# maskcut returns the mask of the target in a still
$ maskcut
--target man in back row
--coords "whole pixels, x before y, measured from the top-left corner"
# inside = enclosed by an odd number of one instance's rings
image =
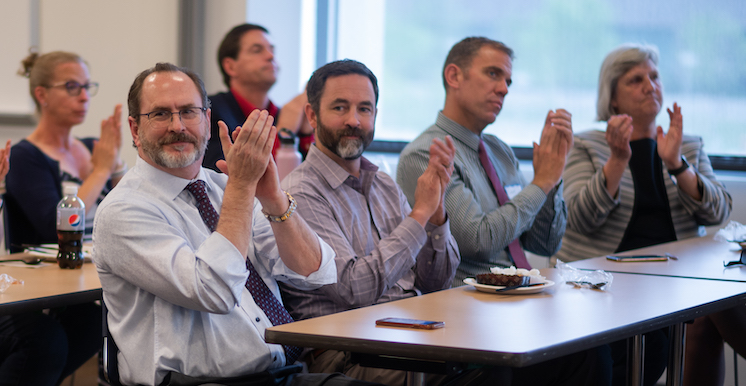
[[[211,135],[203,162],[203,166],[218,171],[216,164],[218,160],[223,160],[224,156],[219,137],[218,121],[224,120],[231,134],[236,127],[241,125],[254,109],[267,110],[276,120],[276,127],[289,129],[299,137],[299,149],[304,156],[313,140],[312,129],[305,118],[303,109],[306,103],[306,96],[303,92],[284,105],[282,110],[271,101],[268,94],[277,79],[278,66],[275,60],[274,47],[269,38],[267,29],[259,25],[246,23],[237,26],[227,33],[218,48],[218,63],[227,91],[210,96],[212,112],[211,121]],[[275,139],[273,156],[279,146],[279,140]]]
[[[225,124],[221,122],[221,142],[227,158],[217,164],[227,176],[201,167],[205,146],[210,136],[210,105],[201,79],[193,72],[164,62],[139,74],[129,91],[129,126],[139,155],[135,166],[100,204],[94,224],[94,258],[103,290],[103,298],[109,310],[108,319],[110,333],[119,347],[118,368],[122,384],[154,385],[193,382],[213,383],[245,384],[250,380],[275,385],[273,371],[295,362],[300,348],[265,343],[263,334],[268,327],[293,321],[282,306],[277,280],[307,291],[337,281],[333,251],[311,231],[301,217],[293,214],[297,203],[281,189],[271,151],[276,128],[267,112],[252,111],[240,130],[235,130],[232,145]],[[344,385],[361,383],[339,375],[290,375],[281,384],[304,385]]]
[[[414,198],[417,177],[422,174],[428,164],[430,143],[435,138],[453,137],[456,146],[455,173],[446,194],[445,203],[451,223],[451,228],[460,248],[462,260],[453,285],[463,285],[464,278],[490,272],[490,267],[515,265],[520,268],[530,268],[522,248],[544,256],[554,255],[559,248],[566,224],[566,209],[560,180],[568,152],[572,147],[571,114],[561,108],[547,114],[539,145],[534,144],[533,155],[534,178],[530,185],[526,182],[512,149],[495,136],[483,133],[486,126],[494,122],[501,110],[511,82],[513,53],[510,48],[499,42],[483,37],[469,37],[454,45],[447,56],[443,71],[443,81],[446,92],[445,106],[438,115],[436,123],[407,145],[401,154],[397,170],[397,181],[411,202]]]
[[[429,155],[424,172],[417,176],[411,210],[401,190],[388,175],[379,170],[361,155],[373,139],[377,111],[378,87],[376,78],[368,68],[356,61],[345,60],[327,64],[314,72],[307,86],[309,103],[306,107],[306,115],[316,131],[316,141],[305,161],[283,180],[282,186],[298,200],[300,213],[314,231],[336,251],[337,283],[307,292],[281,284],[286,305],[296,319],[304,319],[419,295],[449,287],[459,261],[458,249],[449,232],[450,212],[446,215],[444,199],[453,172],[454,144],[450,137],[432,140],[428,146]],[[428,378],[428,384],[439,384],[445,381],[450,385],[608,385],[608,371],[599,362],[594,349],[523,368],[486,367],[457,374],[448,379],[438,375]],[[355,378],[392,385],[405,385],[406,372],[363,367],[352,362],[350,353],[331,350],[313,350],[305,358],[311,372],[342,372]]]

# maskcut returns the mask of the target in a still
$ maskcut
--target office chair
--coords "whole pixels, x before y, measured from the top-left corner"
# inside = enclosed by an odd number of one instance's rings
[[[108,328],[107,315],[108,317],[108,310],[102,296],[101,302],[103,315],[102,320],[103,326],[102,330],[103,334],[103,345],[102,349],[103,355],[103,371],[105,380],[112,386],[122,386],[119,379],[118,367],[117,360],[118,348]]]

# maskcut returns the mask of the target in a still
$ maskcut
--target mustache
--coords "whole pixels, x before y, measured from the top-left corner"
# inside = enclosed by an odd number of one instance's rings
[[[365,132],[359,127],[354,127],[346,126],[346,128],[338,134],[340,136],[338,137],[349,136],[357,136],[363,138],[365,138]]]
[[[166,145],[177,142],[186,142],[194,144],[195,146],[199,143],[195,137],[183,132],[174,132],[170,133],[158,140],[158,145]]]

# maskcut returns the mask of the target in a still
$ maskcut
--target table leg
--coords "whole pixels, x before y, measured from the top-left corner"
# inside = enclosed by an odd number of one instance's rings
[[[627,363],[628,377],[627,375],[628,380],[627,384],[630,386],[643,386],[644,364],[644,353],[645,339],[644,335],[636,335],[628,339],[627,343],[628,351],[628,359]]]
[[[425,373],[421,372],[409,371],[407,372],[408,386],[425,386]]]
[[[683,323],[678,323],[669,327],[669,337],[670,341],[669,352],[669,359],[666,385],[671,386],[681,386],[683,381],[683,371],[685,359],[685,341],[686,325]]]

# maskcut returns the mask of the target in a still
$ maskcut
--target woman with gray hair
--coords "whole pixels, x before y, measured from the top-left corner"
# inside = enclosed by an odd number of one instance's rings
[[[683,135],[682,107],[675,103],[667,111],[670,122],[667,132],[655,122],[663,104],[663,90],[658,71],[658,50],[652,46],[625,44],[608,54],[601,67],[597,103],[597,120],[607,122],[606,132],[595,130],[577,134],[563,176],[565,184],[564,194],[567,207],[567,226],[561,249],[555,257],[566,262],[610,254],[704,234],[703,225],[715,225],[727,218],[731,210],[731,198],[721,183],[717,181],[700,137]],[[663,331],[655,331],[647,335],[645,385],[654,385],[665,367],[667,354],[667,337]],[[612,353],[624,354],[624,345],[612,345]],[[615,384],[624,374],[617,376],[617,356],[615,356]]]

